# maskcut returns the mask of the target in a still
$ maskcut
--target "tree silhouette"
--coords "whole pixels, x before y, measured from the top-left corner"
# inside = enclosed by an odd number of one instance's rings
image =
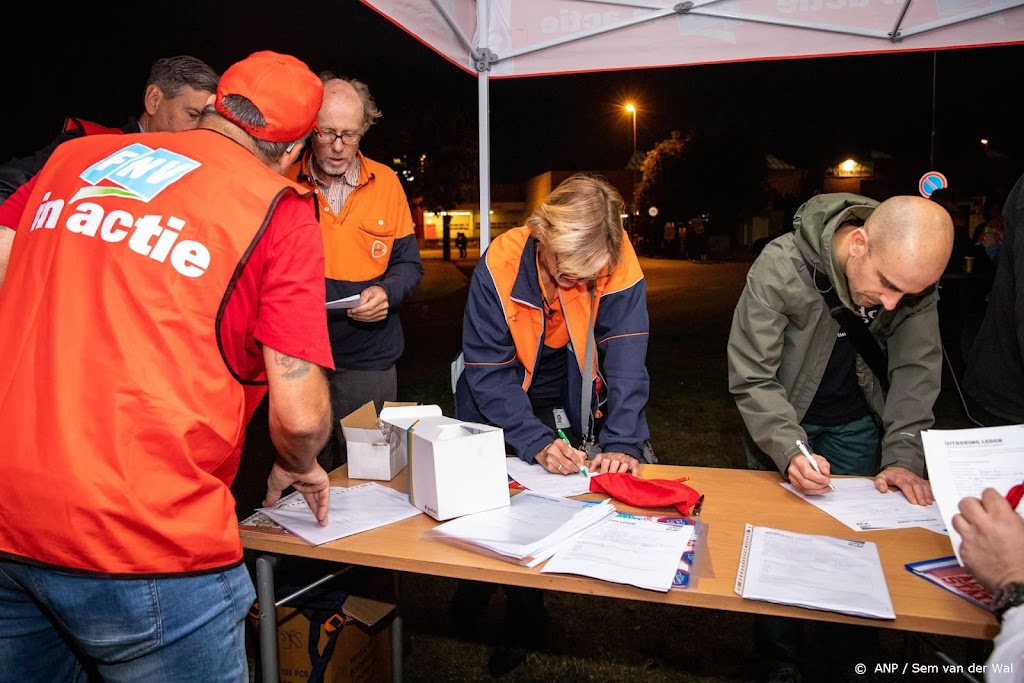
[[[651,237],[665,221],[685,222],[697,216],[707,216],[708,233],[731,234],[734,228],[756,213],[763,204],[767,171],[764,149],[753,133],[736,127],[728,129],[704,129],[698,132],[673,131],[668,139],[660,141],[644,160],[639,188],[637,205],[641,218],[646,217],[647,231]],[[658,207],[657,221],[649,219],[647,211],[652,206]]]

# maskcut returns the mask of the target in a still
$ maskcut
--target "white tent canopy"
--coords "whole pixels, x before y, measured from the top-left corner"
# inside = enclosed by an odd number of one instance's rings
[[[799,57],[928,50],[1019,43],[1024,42],[1024,0],[685,0],[437,0],[361,0],[456,65],[478,77],[479,116],[481,252],[489,241],[490,170],[489,145],[489,79],[496,78]]]

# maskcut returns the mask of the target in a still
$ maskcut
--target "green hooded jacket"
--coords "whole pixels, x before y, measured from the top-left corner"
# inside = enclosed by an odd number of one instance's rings
[[[817,391],[840,328],[831,315],[804,262],[804,256],[833,283],[841,303],[852,308],[847,279],[833,250],[833,232],[846,221],[865,221],[879,202],[848,193],[821,194],[802,204],[794,218],[795,230],[769,243],[749,269],[745,286],[734,312],[728,347],[729,384],[747,431],[744,443],[749,465],[757,469],[777,468],[785,477],[790,460],[798,451],[796,441],[808,438],[800,424]],[[941,351],[937,311],[937,292],[932,288],[918,295],[903,297],[893,311],[880,310],[869,329],[888,355],[889,394],[858,354],[857,377],[872,412],[883,428],[879,470],[895,465],[924,476],[924,458],[920,432],[933,426],[933,406],[941,387]]]

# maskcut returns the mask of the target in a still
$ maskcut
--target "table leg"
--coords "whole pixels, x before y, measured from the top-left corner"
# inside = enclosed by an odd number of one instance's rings
[[[394,571],[393,575],[396,612],[392,627],[392,655],[393,683],[401,683],[404,679],[404,657],[403,622],[401,610],[401,572]]]
[[[256,588],[259,607],[259,621],[258,630],[263,683],[278,683],[279,679],[277,636],[274,575],[274,568],[278,561],[278,557],[271,555],[261,555],[255,559],[256,569]]]

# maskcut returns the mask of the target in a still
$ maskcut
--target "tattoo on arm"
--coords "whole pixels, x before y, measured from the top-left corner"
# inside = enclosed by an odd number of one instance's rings
[[[294,380],[304,376],[308,373],[311,365],[310,362],[300,359],[275,351],[274,360],[277,365],[285,369],[283,376],[285,379]]]

